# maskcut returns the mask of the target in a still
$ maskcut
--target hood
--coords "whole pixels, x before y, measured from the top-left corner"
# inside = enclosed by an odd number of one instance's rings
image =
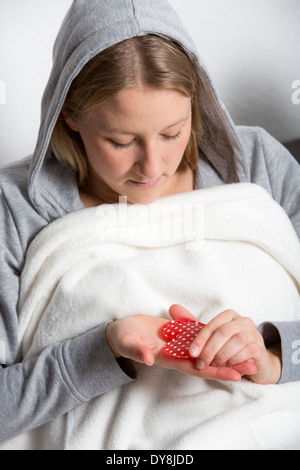
[[[206,122],[211,134],[204,139],[200,152],[213,166],[224,182],[231,182],[227,163],[216,151],[216,141],[226,140],[234,148],[236,173],[239,181],[247,180],[244,167],[244,160],[235,127],[223,104],[217,95],[205,66],[192,40],[175,12],[168,2],[163,0],[83,0],[74,0],[63,22],[54,45],[53,56],[53,68],[43,96],[41,114],[41,123],[36,146],[32,160],[28,184],[29,197],[36,210],[44,217],[50,221],[69,212],[82,208],[79,198],[75,178],[71,170],[57,160],[51,152],[50,141],[52,132],[71,84],[86,63],[98,53],[114,44],[135,36],[140,36],[150,33],[159,35],[179,42],[188,53],[196,58],[205,92],[209,95],[201,112],[202,117]]]

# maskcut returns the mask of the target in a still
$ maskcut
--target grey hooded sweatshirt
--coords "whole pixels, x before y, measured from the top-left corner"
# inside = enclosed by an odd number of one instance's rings
[[[128,38],[152,33],[178,41],[190,55],[196,58],[204,87],[202,115],[208,131],[199,149],[199,161],[197,183],[199,189],[231,182],[233,166],[239,182],[252,182],[264,187],[286,211],[300,238],[300,166],[282,146],[262,129],[235,126],[217,95],[202,60],[191,39],[173,10],[165,0],[75,0],[68,11],[55,42],[52,72],[43,97],[40,129],[36,146],[32,156],[2,169],[0,173],[0,359],[0,371],[0,442],[55,419],[77,406],[116,387],[120,387],[134,379],[134,365],[127,361],[123,363],[116,361],[106,341],[104,323],[76,338],[54,344],[37,357],[19,364],[16,353],[18,341],[18,308],[19,282],[28,246],[41,230],[53,221],[67,214],[84,208],[78,192],[76,178],[71,169],[57,160],[51,152],[50,137],[72,81],[88,61],[103,49]],[[281,340],[283,363],[281,382],[300,380],[300,368],[292,346],[300,337],[300,321],[260,325],[267,346]],[[221,141],[221,150],[215,145]]]

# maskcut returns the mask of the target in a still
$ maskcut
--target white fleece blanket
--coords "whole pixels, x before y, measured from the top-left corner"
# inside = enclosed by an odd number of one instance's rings
[[[124,200],[118,205],[105,205],[69,215],[53,223],[40,234],[30,247],[23,275],[20,305],[20,355],[24,360],[34,356],[51,343],[73,337],[111,319],[136,314],[157,315],[169,319],[168,310],[172,303],[182,304],[205,323],[227,308],[233,308],[242,315],[252,317],[256,324],[270,320],[295,320],[300,318],[300,245],[288,217],[263,189],[255,185],[244,183],[211,188],[168,197],[147,206],[128,206]],[[200,379],[157,367],[137,365],[137,378],[133,383],[110,392],[81,406],[55,421],[4,445],[8,448],[77,449],[296,449],[300,449],[300,383],[262,386],[243,379],[241,383],[225,383]]]

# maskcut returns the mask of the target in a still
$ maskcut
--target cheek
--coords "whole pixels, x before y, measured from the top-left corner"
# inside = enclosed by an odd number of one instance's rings
[[[95,169],[100,168],[108,168],[112,165],[114,160],[112,157],[111,153],[106,147],[106,146],[99,142],[91,136],[85,134],[85,138],[83,140],[88,160],[90,165]]]
[[[109,146],[104,143],[90,142],[86,148],[89,163],[94,170],[95,171],[105,177],[115,178],[123,175],[129,171],[130,167],[130,159],[122,157],[122,156]]]
[[[181,161],[189,141],[190,137],[190,132],[187,132],[186,134],[169,153],[169,158],[174,160],[174,164],[180,164]],[[175,156],[176,154],[176,158],[174,158]]]
[[[192,130],[191,125],[191,120],[190,120],[184,132],[183,133],[182,137],[178,143],[178,151],[181,152],[182,156],[189,142],[191,135]]]
[[[189,133],[184,141],[182,143],[181,148],[180,152],[181,150],[181,152],[182,157],[184,153],[188,144],[190,139],[191,133]]]

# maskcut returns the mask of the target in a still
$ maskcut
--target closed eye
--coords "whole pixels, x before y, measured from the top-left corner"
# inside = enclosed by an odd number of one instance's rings
[[[118,149],[125,149],[129,148],[133,145],[134,141],[128,142],[130,143],[123,144],[116,142],[112,140],[110,141],[113,146]]]
[[[178,139],[182,134],[182,131],[179,132],[175,135],[166,135],[162,136],[167,140],[171,140],[170,141]]]
[[[125,144],[122,144],[112,140],[110,140],[111,143],[115,148],[120,149],[127,149],[131,147],[134,144],[135,140]],[[169,141],[173,141],[177,139],[182,135],[182,131],[180,131],[175,135],[165,135],[161,136],[166,140]]]

